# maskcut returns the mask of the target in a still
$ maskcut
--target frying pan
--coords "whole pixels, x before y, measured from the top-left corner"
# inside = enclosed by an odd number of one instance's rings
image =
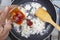
[[[42,40],[46,38],[50,35],[54,28],[51,24],[47,23],[45,24],[46,28],[47,33],[46,31],[44,35],[38,35],[40,34],[36,35],[38,34],[32,35],[30,37],[26,38],[21,36],[22,35],[18,33],[13,29],[15,28],[12,28],[11,33],[11,35],[17,39],[22,40]],[[18,5],[23,4],[27,2],[36,2],[41,4],[42,6],[46,7],[47,10],[51,16],[55,23],[56,21],[56,14],[55,9],[52,3],[48,0],[16,0],[11,4]],[[48,28],[48,29],[47,30],[47,28]]]

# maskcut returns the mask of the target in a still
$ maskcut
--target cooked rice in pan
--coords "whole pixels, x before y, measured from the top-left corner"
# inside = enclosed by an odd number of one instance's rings
[[[45,10],[48,10],[44,7],[42,7],[42,5],[38,3],[34,2],[26,2],[28,3],[21,4],[19,8],[26,16],[25,15],[26,19],[29,19],[33,24],[32,23],[31,28],[28,24],[27,26],[27,21],[25,19],[21,25],[19,25],[15,23],[12,24],[14,24],[14,28],[16,31],[17,32],[21,34],[21,36],[26,37],[26,38],[30,37],[31,33],[32,35],[36,34],[39,35],[37,34],[43,35],[42,31],[43,32],[45,28],[45,22],[41,21],[40,19],[35,16],[34,15],[34,14],[37,8],[38,9],[40,7],[41,7]]]

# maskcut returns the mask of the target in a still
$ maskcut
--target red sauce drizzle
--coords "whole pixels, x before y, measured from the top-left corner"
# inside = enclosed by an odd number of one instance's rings
[[[30,26],[31,29],[33,27],[30,25],[33,25],[33,22],[31,20],[27,19],[27,25]]]

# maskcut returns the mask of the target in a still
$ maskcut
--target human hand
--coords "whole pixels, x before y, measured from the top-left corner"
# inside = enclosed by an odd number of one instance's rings
[[[10,31],[12,27],[11,28],[11,23],[12,23],[10,19],[8,20],[5,19],[10,16],[7,15],[9,15],[9,11],[15,6],[10,6],[8,7],[7,7],[2,11],[0,13],[0,40],[4,40],[8,37],[9,31]],[[10,7],[10,9],[8,8]]]

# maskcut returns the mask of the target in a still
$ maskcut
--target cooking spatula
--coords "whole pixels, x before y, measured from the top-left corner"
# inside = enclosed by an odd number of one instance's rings
[[[59,31],[60,31],[60,26],[55,23],[52,19],[48,12],[45,10],[41,8],[38,8],[35,12],[35,16],[36,16],[41,20],[45,22],[47,22],[51,24]]]

